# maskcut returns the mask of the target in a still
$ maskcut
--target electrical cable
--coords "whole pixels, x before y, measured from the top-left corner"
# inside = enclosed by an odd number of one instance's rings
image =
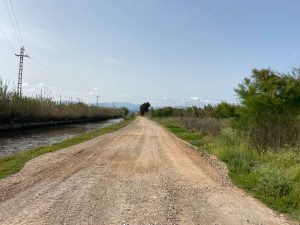
[[[10,5],[12,10],[16,25],[17,28],[23,45],[24,47],[24,40],[21,32],[20,29],[19,25],[15,12],[12,2],[12,0],[8,0],[10,1]]]
[[[9,9],[7,4],[6,0],[3,0],[4,4],[5,7],[9,16],[10,20],[11,23],[14,31],[16,33],[17,39],[20,45],[20,47],[22,47],[22,43],[19,35],[17,31],[13,20]]]
[[[56,76],[56,77],[61,79],[69,83],[71,83],[81,90],[85,93],[89,92],[89,91],[83,88],[78,84],[72,80],[68,79],[64,76],[63,76],[47,66],[37,60],[37,59],[30,57],[31,61],[35,61],[33,62],[36,63],[39,67],[43,69],[43,71],[48,73],[48,74]]]
[[[13,46],[8,39],[7,36],[4,31],[2,27],[1,26],[0,24],[0,29],[7,43],[7,44],[12,52],[12,54],[16,54],[15,53]]]

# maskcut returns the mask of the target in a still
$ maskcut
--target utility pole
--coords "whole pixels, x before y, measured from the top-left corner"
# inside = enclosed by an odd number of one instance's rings
[[[97,102],[97,108],[99,103],[99,97],[101,96],[97,95],[96,94]]]
[[[18,81],[17,92],[19,95],[20,97],[22,94],[22,83],[23,69],[23,65],[24,57],[29,57],[28,55],[24,55],[25,49],[24,47],[21,47],[20,52],[20,54],[15,54],[18,58],[19,56],[19,66]]]

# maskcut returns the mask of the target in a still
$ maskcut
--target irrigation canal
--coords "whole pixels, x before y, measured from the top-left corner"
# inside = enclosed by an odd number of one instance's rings
[[[99,122],[93,122],[81,123],[64,125],[52,126],[32,129],[9,131],[0,133],[0,157],[12,155],[12,154],[32,148],[42,146],[48,145],[65,140],[72,137],[91,131],[102,128],[121,121],[123,119],[112,119],[108,120]]]

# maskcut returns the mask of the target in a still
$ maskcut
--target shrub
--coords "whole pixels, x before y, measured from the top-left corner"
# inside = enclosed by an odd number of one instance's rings
[[[249,142],[251,146],[257,149],[264,150],[271,148],[275,149],[288,146],[295,146],[297,143],[299,135],[299,123],[297,117],[299,112],[300,102],[300,76],[299,71],[294,71],[293,75],[287,74],[280,74],[268,69],[264,69],[262,70],[253,70],[251,78],[245,78],[242,84],[235,90],[241,101],[241,106],[238,112],[240,117],[239,121],[240,127],[248,132],[249,136]]]
[[[232,104],[230,104],[226,102],[222,101],[222,102],[215,106],[213,109],[212,115],[217,118],[228,118],[235,117],[236,115],[236,106]]]
[[[204,135],[211,135],[215,136],[219,134],[221,130],[222,126],[222,125],[219,119],[208,117],[203,118],[183,117],[182,120],[183,125],[187,128],[193,131],[196,131],[201,133]]]
[[[258,170],[259,176],[259,177],[256,189],[259,192],[264,194],[268,193],[269,196],[282,198],[283,196],[288,195],[290,194],[293,189],[293,184],[291,180],[286,176],[287,174],[283,170],[275,169],[277,170],[268,167]]]

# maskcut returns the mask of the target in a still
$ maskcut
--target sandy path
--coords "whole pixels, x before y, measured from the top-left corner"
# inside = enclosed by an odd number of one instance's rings
[[[175,224],[232,225],[253,224],[257,225],[288,224],[283,218],[278,216],[272,211],[229,183],[225,168],[214,159],[200,154],[155,123],[144,118],[139,117],[128,126],[116,132],[102,136],[87,142],[52,153],[46,154],[32,160],[18,173],[0,181],[0,224],[134,224]]]

